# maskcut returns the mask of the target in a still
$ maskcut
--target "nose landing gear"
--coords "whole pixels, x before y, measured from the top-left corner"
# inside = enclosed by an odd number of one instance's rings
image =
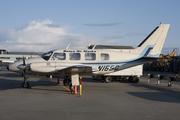
[[[31,88],[30,84],[27,82],[28,76],[27,78],[25,74],[23,74],[24,80],[24,82],[23,82],[21,87],[24,88]]]
[[[27,82],[23,82],[21,87],[24,88],[31,88],[30,84]]]

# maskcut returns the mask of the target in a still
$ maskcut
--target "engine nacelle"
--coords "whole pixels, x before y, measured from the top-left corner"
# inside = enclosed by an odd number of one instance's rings
[[[54,62],[45,62],[41,63],[31,63],[26,66],[26,71],[32,72],[45,73],[49,73],[53,72],[53,74],[56,70],[56,63]]]

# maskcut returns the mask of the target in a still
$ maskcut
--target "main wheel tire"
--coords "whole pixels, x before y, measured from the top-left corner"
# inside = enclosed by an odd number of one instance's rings
[[[106,76],[104,80],[106,83],[110,83],[111,81],[111,77],[107,76],[107,78]]]
[[[63,84],[65,85],[63,86],[68,86],[70,83],[70,79],[64,79]]]

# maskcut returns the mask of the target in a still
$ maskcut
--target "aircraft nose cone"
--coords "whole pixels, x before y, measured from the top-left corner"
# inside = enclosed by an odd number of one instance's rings
[[[9,66],[7,66],[7,70],[9,70]]]

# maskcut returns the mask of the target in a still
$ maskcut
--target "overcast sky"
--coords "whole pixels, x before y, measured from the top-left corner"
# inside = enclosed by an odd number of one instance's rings
[[[82,49],[87,47],[88,43],[94,44],[113,45],[124,45],[136,47],[160,22],[163,24],[171,24],[164,46],[163,52],[171,52],[173,48],[180,48],[180,42],[179,38],[180,30],[180,6],[179,8],[180,2],[179,0],[28,0],[0,0],[0,49],[5,49],[9,51],[24,51],[45,52],[54,49],[63,49],[71,43],[71,46],[68,48],[75,48]]]

